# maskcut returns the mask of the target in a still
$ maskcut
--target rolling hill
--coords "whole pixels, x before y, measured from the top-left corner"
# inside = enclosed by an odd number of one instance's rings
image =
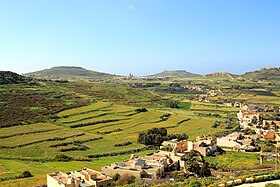
[[[3,84],[15,84],[27,82],[27,77],[19,75],[19,74],[9,71],[0,71],[0,85]]]
[[[280,67],[266,67],[268,68],[263,68],[259,70],[251,72],[248,72],[242,75],[244,78],[258,80],[280,80]]]
[[[234,79],[232,78],[236,77],[236,75],[226,72],[216,72],[214,73],[213,73],[205,75],[205,77],[216,77],[225,78]]]
[[[190,72],[188,72],[184,70],[167,70],[163,71],[163,72],[152,75],[149,76],[160,77],[171,76],[175,77],[184,78],[192,77],[196,77],[200,76],[199,74],[195,74]]]
[[[23,75],[30,77],[39,78],[54,79],[58,79],[77,80],[97,80],[106,79],[114,77],[115,76],[110,74],[94,71],[85,69],[81,67],[69,66],[59,66],[55,67],[52,67],[52,68],[34,72],[28,73]]]

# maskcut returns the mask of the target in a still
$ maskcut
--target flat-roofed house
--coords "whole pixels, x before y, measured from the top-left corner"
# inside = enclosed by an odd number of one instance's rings
[[[116,163],[111,164],[111,166],[106,166],[101,168],[102,172],[109,176],[113,176],[117,174],[118,173],[119,175],[123,175],[127,174],[135,176],[137,179],[144,178],[157,179],[162,177],[164,173],[165,163],[164,158],[159,160],[155,159],[134,156],[122,162]]]
[[[113,182],[112,178],[105,175],[100,172],[87,168],[83,168],[83,169],[67,173],[60,172],[60,171],[52,173],[47,175],[47,186],[50,187],[109,187],[113,186]]]

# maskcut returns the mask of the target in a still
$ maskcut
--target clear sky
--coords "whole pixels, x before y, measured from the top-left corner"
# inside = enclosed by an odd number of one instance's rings
[[[274,0],[143,0],[0,0],[0,70],[8,70],[20,73],[29,72],[63,65],[80,66],[88,69],[124,75],[131,73],[138,75],[146,75],[156,73],[165,70],[172,70],[181,69],[201,74],[219,71],[225,71],[237,74],[267,66],[280,66],[280,0]]]

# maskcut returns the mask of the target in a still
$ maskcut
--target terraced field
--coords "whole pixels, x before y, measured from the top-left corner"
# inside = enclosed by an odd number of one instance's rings
[[[210,127],[217,118],[203,118],[196,116],[193,112],[179,109],[149,109],[145,112],[136,107],[115,104],[110,102],[99,101],[90,104],[86,106],[65,110],[57,114],[58,118],[51,122],[31,124],[2,128],[0,130],[0,178],[8,177],[18,175],[22,169],[18,170],[14,165],[21,165],[32,173],[42,181],[46,173],[53,171],[73,168],[77,168],[81,166],[86,166],[98,169],[106,163],[109,164],[113,161],[119,161],[123,159],[123,156],[111,157],[92,158],[99,154],[106,156],[116,153],[120,153],[127,157],[126,151],[135,150],[140,151],[145,147],[137,142],[137,137],[139,132],[156,127],[166,127],[169,133],[187,133],[190,139],[195,139],[196,136],[202,134],[211,134],[225,129],[219,128],[214,129]],[[61,154],[65,155],[77,161],[66,162],[69,167],[65,167],[64,162],[58,162],[54,159]],[[127,142],[129,141],[133,144],[122,146],[114,146],[115,144]],[[25,183],[32,184],[26,179],[19,179]],[[2,182],[1,184],[7,184],[7,182]],[[38,171],[41,166],[42,171]],[[105,158],[109,160],[104,162]],[[97,161],[101,159],[102,163]],[[36,167],[31,166],[36,165]]]

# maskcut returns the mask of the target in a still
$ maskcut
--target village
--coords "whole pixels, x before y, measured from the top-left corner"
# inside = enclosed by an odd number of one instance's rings
[[[218,152],[221,153],[225,151],[233,151],[244,152],[250,154],[258,154],[260,157],[260,165],[266,159],[274,160],[278,163],[279,154],[277,150],[279,146],[280,134],[279,130],[280,120],[266,120],[262,118],[261,112],[279,112],[279,107],[271,106],[261,106],[239,102],[234,103],[224,103],[225,105],[240,108],[239,112],[236,114],[239,122],[239,127],[234,131],[223,136],[214,138],[210,135],[205,135],[197,136],[195,141],[173,139],[164,141],[162,143],[159,150],[145,156],[138,156],[131,153],[131,157],[121,162],[113,163],[112,164],[101,168],[101,172],[85,168],[67,173],[60,172],[60,171],[47,175],[47,180],[48,186],[57,187],[70,187],[87,186],[106,187],[113,186],[115,181],[125,175],[130,181],[161,180],[159,179],[174,180],[174,174],[182,173],[186,176],[198,176],[201,174],[189,169],[189,163],[186,158],[191,155],[200,156],[203,162],[203,157],[210,156]],[[258,143],[264,144],[269,142],[269,147],[260,147]],[[204,163],[198,163],[203,165]]]

